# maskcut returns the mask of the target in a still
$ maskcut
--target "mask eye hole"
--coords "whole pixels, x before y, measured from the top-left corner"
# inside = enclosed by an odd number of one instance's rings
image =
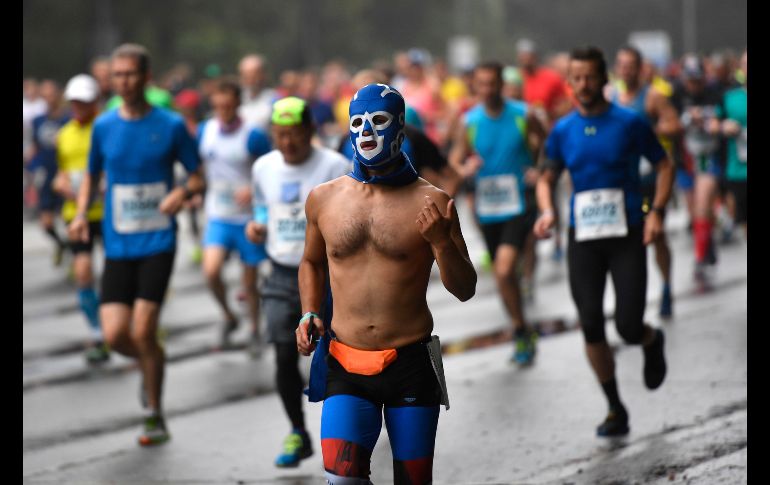
[[[389,120],[386,116],[382,115],[375,115],[372,120],[375,125],[381,125],[387,123]]]
[[[355,128],[359,128],[363,123],[363,119],[361,117],[357,117],[351,120],[351,127]]]

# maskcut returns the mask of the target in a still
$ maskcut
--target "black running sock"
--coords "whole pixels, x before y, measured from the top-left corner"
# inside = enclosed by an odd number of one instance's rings
[[[55,227],[45,228],[45,231],[56,243],[58,247],[62,248],[66,246],[56,231]]]
[[[601,385],[609,404],[610,410],[623,414],[627,414],[625,408],[622,403],[619,397],[616,380],[613,378],[608,381],[601,383]]]

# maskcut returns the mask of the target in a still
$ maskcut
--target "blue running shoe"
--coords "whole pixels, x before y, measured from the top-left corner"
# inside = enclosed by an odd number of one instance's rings
[[[518,364],[523,366],[532,364],[536,353],[537,333],[531,330],[530,330],[522,334],[514,337],[515,349],[512,359],[514,361]]]
[[[292,433],[288,435],[283,444],[283,452],[276,458],[275,465],[281,468],[287,468],[299,466],[300,461],[313,455],[313,451],[311,441],[307,432],[295,429]]]
[[[604,421],[597,427],[596,434],[600,437],[614,437],[627,435],[630,430],[628,423],[629,420],[626,412],[622,410],[610,410]]]

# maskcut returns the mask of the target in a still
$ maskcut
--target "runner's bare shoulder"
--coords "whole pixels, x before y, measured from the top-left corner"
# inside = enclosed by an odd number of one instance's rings
[[[424,179],[419,177],[416,182],[416,189],[419,193],[420,197],[427,195],[440,207],[445,207],[450,198],[448,194]]]
[[[310,195],[315,199],[322,199],[330,196],[335,193],[340,192],[346,184],[348,180],[353,180],[346,175],[344,175],[322,183],[318,185],[311,190]]]

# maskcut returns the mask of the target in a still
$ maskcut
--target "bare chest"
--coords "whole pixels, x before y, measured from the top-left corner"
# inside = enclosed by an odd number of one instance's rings
[[[415,222],[418,210],[406,201],[397,202],[381,201],[379,204],[368,204],[361,206],[340,204],[330,208],[323,219],[319,221],[319,226],[327,245],[327,251],[330,256],[339,259],[373,251],[389,259],[405,260],[430,248],[420,234]]]

